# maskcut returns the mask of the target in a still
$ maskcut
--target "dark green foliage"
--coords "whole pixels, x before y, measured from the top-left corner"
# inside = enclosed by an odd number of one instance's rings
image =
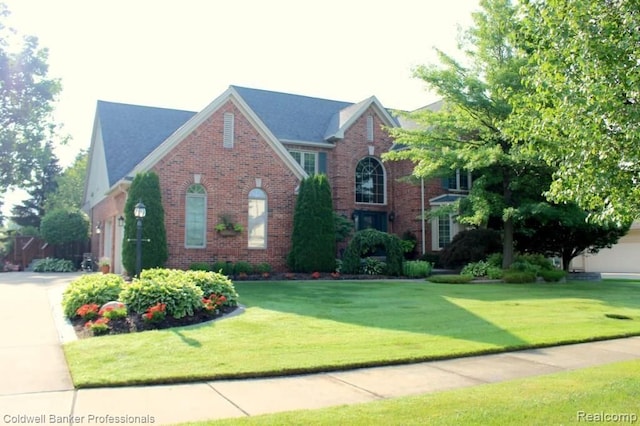
[[[435,267],[433,268],[440,268],[442,267],[441,258],[441,253],[437,252],[428,252],[423,254],[418,258],[421,260],[426,261],[430,263]]]
[[[465,284],[471,282],[473,277],[469,275],[433,275],[429,277],[428,276],[427,281],[435,283],[456,284]]]
[[[62,303],[64,315],[69,318],[74,317],[78,308],[85,304],[95,303],[101,306],[108,302],[117,300],[121,291],[125,284],[124,280],[120,276],[113,274],[87,274],[71,282],[64,292]]]
[[[164,219],[164,213],[158,176],[153,172],[137,173],[130,187],[124,213],[125,223],[122,257],[123,264],[127,272],[131,275],[135,274],[136,258],[136,241],[137,223],[134,214],[134,207],[140,201],[146,206],[146,215],[142,221],[142,239],[147,241],[142,241],[142,269],[163,267],[168,257],[166,234]]]
[[[539,275],[543,278],[545,282],[557,282],[559,281],[566,276],[566,272],[562,270],[559,270],[556,269],[552,270],[540,270]]]
[[[261,274],[266,273],[270,273],[272,269],[271,265],[265,261],[254,266],[254,271],[257,273]]]
[[[406,260],[403,264],[403,275],[412,278],[420,278],[429,276],[431,272],[433,267],[431,263],[425,261],[415,260]]]
[[[417,241],[417,236],[412,232],[407,230],[403,233],[401,238],[403,245],[404,249],[404,253],[405,259],[414,259],[416,256]]]
[[[48,142],[44,146],[36,156],[34,165],[31,171],[31,178],[29,184],[23,185],[30,197],[12,208],[12,221],[21,226],[29,226],[40,227],[41,221],[45,214],[45,204],[48,199],[56,190],[58,185],[57,180],[62,170],[58,163],[58,159],[53,152],[52,144]],[[66,206],[66,208],[71,208],[74,206]]]
[[[333,208],[331,191],[327,177],[322,174],[309,176],[301,181],[294,214],[291,250],[288,255],[287,262],[290,269],[296,272],[330,272],[335,269],[336,241],[335,219]]]
[[[89,221],[85,214],[77,210],[54,210],[43,217],[40,231],[42,238],[49,243],[54,245],[86,240],[89,235]]]
[[[207,271],[211,270],[211,265],[207,262],[194,262],[190,264],[188,269],[190,270],[197,271]]]
[[[148,269],[142,271],[140,278],[125,286],[120,295],[120,301],[126,304],[128,309],[142,314],[150,307],[159,303],[165,303],[167,314],[176,318],[180,318],[190,315],[203,307],[203,291],[190,279],[185,271],[161,269]],[[195,275],[198,271],[188,271]]]
[[[253,271],[253,267],[252,266],[249,262],[245,261],[239,261],[235,263],[234,268],[234,274],[238,274],[242,273],[249,274]]]
[[[75,269],[72,261],[64,259],[45,258],[38,261],[34,263],[33,268],[33,272],[71,272],[75,271]]]
[[[504,272],[502,280],[506,283],[531,283],[536,281],[536,276],[535,272],[529,272],[511,269]]]
[[[441,252],[440,261],[445,267],[454,268],[458,268],[472,262],[477,262],[486,258],[488,254],[498,252],[502,250],[502,245],[500,233],[494,230],[481,228],[462,231],[453,238],[450,244]]]
[[[201,289],[203,293],[203,297],[207,298],[213,294],[225,296],[226,300],[223,304],[223,306],[237,306],[238,295],[232,281],[226,276],[215,272],[193,271],[185,271],[185,275],[187,279]]]
[[[229,276],[233,275],[233,263],[231,262],[219,261],[215,261],[211,266],[210,270],[214,272],[221,273],[225,275]]]
[[[354,223],[345,216],[334,212],[334,222],[335,230],[336,242],[340,242],[345,240],[352,234],[354,227]]]
[[[354,236],[346,249],[342,261],[342,272],[349,274],[356,274],[360,272],[361,268],[361,259],[370,255],[380,248],[384,248],[386,255],[386,274],[396,276],[401,275],[403,271],[402,266],[404,257],[404,253],[400,239],[396,236],[373,229],[365,229],[355,233]]]

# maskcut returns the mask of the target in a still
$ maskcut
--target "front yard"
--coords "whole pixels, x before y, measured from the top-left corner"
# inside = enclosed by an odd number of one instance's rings
[[[408,362],[640,334],[640,283],[619,281],[555,284],[540,283],[519,285],[496,284],[447,285],[415,281],[391,281],[325,281],[239,282],[235,285],[240,297],[239,302],[247,307],[245,314],[212,323],[180,328],[92,338],[69,343],[64,348],[75,385],[79,387],[180,382],[207,379],[276,375]],[[616,319],[609,316],[628,317],[632,319]]]

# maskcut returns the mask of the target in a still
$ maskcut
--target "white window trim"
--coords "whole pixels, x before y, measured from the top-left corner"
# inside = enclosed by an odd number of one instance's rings
[[[358,205],[381,206],[387,205],[387,172],[383,162],[379,159],[370,155],[370,156],[362,158],[356,165],[356,169],[358,164],[366,158],[372,158],[379,162],[383,172],[383,203],[371,203],[367,202],[357,201],[357,196],[355,184],[355,175],[353,183],[354,187],[354,202]]]
[[[247,213],[247,247],[250,249],[255,249],[260,250],[267,249],[268,235],[268,196],[266,192],[260,187],[255,188],[256,189],[261,191],[264,195],[264,199],[260,198],[253,198],[249,197],[248,200],[249,204],[252,199],[264,201],[265,218],[264,219],[264,234],[263,243],[259,245],[251,245],[251,221],[249,217],[249,210]]]
[[[291,149],[293,150],[289,150],[289,151],[293,158],[293,153],[299,153],[300,155],[300,162],[297,163],[306,171],[304,168],[304,157],[307,155],[313,155],[314,157],[314,172],[311,174],[315,174],[318,173],[318,167],[319,167],[318,163],[319,159],[318,152],[314,151],[310,151],[295,149]],[[297,161],[294,156],[294,161],[298,162]]]
[[[440,247],[439,228],[441,217],[434,214],[431,219],[432,243],[432,251],[441,251],[445,247]],[[447,214],[449,223],[449,242],[451,242],[455,235],[461,231],[461,227],[455,218],[455,214]]]
[[[207,222],[207,196],[206,191],[202,194],[198,193],[191,193],[187,192],[185,199],[185,224],[184,228],[185,230],[184,239],[184,243],[185,247],[190,249],[197,248],[197,249],[206,248]],[[188,198],[203,198],[204,204],[204,218],[203,216],[204,223],[202,239],[203,243],[202,245],[188,245],[188,237],[187,235],[188,231],[187,223],[186,223],[188,216],[187,208],[188,204]]]
[[[460,169],[456,169],[456,187],[454,188],[448,188],[449,191],[454,192],[468,192],[470,189],[473,182],[472,181],[472,177],[471,172],[467,172],[467,176],[468,188],[466,189],[462,189],[461,186],[461,176],[462,176],[464,172]]]

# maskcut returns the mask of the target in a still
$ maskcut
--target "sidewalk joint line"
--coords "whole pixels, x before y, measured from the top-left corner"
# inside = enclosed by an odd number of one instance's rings
[[[228,398],[213,386],[210,382],[206,382],[207,386],[211,387],[210,388],[233,406],[235,407],[248,417],[251,417],[251,414],[246,411],[230,399]]]

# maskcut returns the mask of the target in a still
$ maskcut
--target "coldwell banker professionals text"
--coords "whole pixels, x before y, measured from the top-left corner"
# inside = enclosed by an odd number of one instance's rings
[[[157,420],[152,416],[148,415],[144,416],[122,415],[102,415],[92,414],[79,416],[47,414],[37,414],[39,415],[17,414],[3,414],[2,417],[3,424],[13,424],[17,425],[30,424],[68,425],[88,425],[92,424],[101,425],[118,424],[122,425],[141,424],[154,424]]]

